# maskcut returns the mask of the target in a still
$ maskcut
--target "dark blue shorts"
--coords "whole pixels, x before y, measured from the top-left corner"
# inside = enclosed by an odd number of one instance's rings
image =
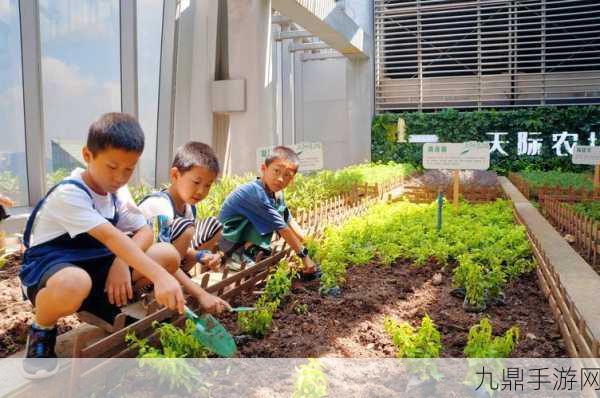
[[[77,267],[82,269],[88,273],[92,281],[92,288],[89,295],[83,302],[78,311],[87,311],[101,318],[110,323],[112,323],[115,317],[120,311],[119,307],[109,303],[107,293],[104,291],[107,277],[111,266],[116,256],[107,256],[99,259],[74,264],[72,263],[63,263],[55,265],[43,274],[38,284],[28,287],[24,293],[35,307],[37,293],[44,288],[49,278],[57,273],[61,270],[68,267]]]

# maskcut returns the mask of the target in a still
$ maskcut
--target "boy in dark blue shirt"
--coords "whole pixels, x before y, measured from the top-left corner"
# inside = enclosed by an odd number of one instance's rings
[[[271,254],[271,242],[274,231],[278,233],[297,254],[303,260],[303,268],[300,275],[307,281],[320,275],[316,265],[310,258],[304,245],[305,239],[304,233],[292,216],[285,203],[283,192],[284,188],[292,181],[299,167],[299,159],[297,154],[289,148],[283,146],[275,147],[272,153],[261,167],[261,178],[242,185],[232,192],[227,198],[223,204],[219,218],[223,226],[222,237],[219,246],[228,256],[251,265],[262,257]],[[235,268],[230,262],[230,267]]]

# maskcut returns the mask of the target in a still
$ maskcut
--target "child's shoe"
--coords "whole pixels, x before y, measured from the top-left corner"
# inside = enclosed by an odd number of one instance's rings
[[[23,376],[28,379],[41,379],[50,377],[54,375],[58,372],[59,368],[58,360],[55,352],[55,348],[57,333],[57,328],[49,329],[42,329],[33,324],[30,328],[27,340],[26,353],[26,357],[23,362]]]

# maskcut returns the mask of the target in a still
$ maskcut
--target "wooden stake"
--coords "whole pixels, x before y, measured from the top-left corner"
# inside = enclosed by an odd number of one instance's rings
[[[595,165],[594,179],[594,190],[600,188],[600,164],[596,164],[598,165]]]
[[[459,186],[460,170],[454,170],[453,173],[453,182],[454,180],[453,189],[453,201],[455,209],[458,210],[459,204]]]

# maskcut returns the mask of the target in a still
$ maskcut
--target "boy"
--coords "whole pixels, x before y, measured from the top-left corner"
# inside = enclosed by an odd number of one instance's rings
[[[305,239],[304,232],[292,217],[289,210],[286,206],[283,194],[283,190],[293,179],[299,167],[299,159],[297,154],[289,148],[282,146],[277,146],[261,166],[261,177],[255,180],[240,186],[229,195],[222,206],[219,218],[223,225],[222,237],[218,246],[228,255],[252,265],[262,257],[270,255],[271,251],[270,245],[273,232],[277,232],[297,254],[303,261],[302,279],[307,280],[313,279],[319,276],[320,272],[315,264],[308,255],[308,250],[303,246]],[[230,268],[239,268],[236,264],[230,264]]]
[[[192,266],[198,262],[202,264],[203,269],[209,268],[215,271],[219,269],[221,262],[221,255],[211,253],[218,243],[222,226],[220,222],[214,217],[209,217],[203,220],[196,220],[196,210],[195,205],[206,197],[219,172],[219,162],[214,152],[208,145],[198,142],[188,142],[177,150],[170,171],[170,177],[171,183],[168,188],[152,194],[143,199],[138,206],[148,221],[153,224],[158,233],[157,241],[171,243],[177,250],[183,261],[182,266],[184,272],[188,272]]]
[[[128,194],[125,185],[131,176],[144,147],[144,137],[141,127],[132,116],[121,113],[108,113],[90,126],[86,145],[81,151],[88,168],[74,170],[71,176],[52,188],[34,209],[27,223],[24,236],[25,250],[20,277],[24,294],[34,305],[35,317],[28,334],[26,358],[23,363],[23,371],[26,378],[42,378],[51,376],[59,370],[54,348],[57,334],[56,322],[60,318],[84,309],[111,323],[119,312],[118,305],[124,305],[132,295],[131,283],[145,276],[154,282],[156,301],[182,314],[185,301],[179,282],[172,275],[178,268],[179,256],[173,248],[166,244],[152,246],[153,236],[152,231]],[[126,232],[134,233],[132,237],[126,236]]]

